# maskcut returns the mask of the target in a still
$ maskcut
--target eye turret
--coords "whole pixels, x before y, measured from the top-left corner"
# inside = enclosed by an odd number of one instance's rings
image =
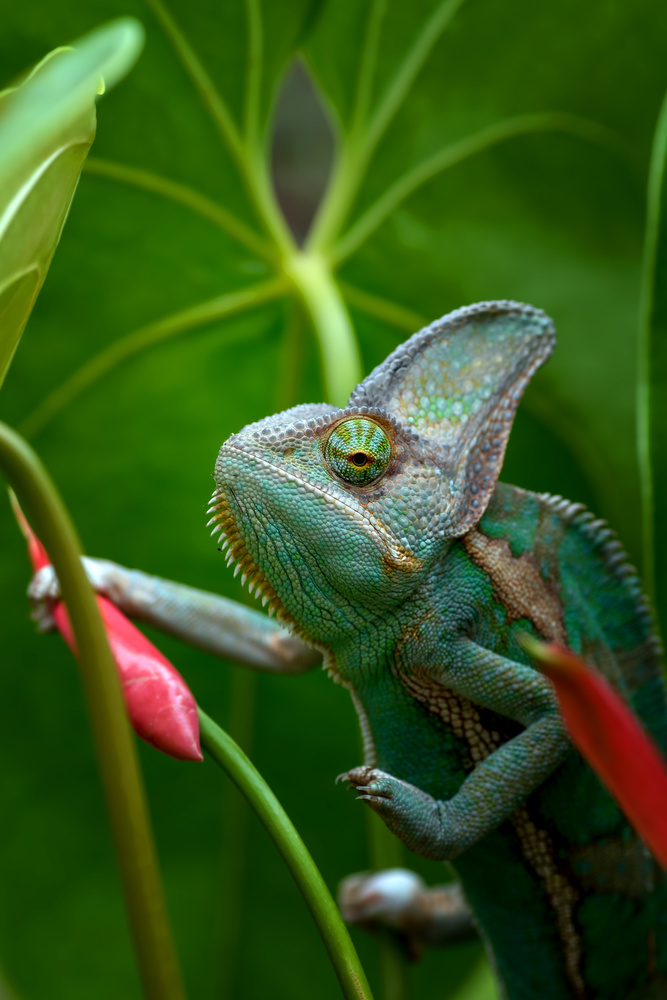
[[[352,417],[336,425],[326,440],[324,447],[324,458],[329,468],[336,477],[349,484],[360,486],[371,484],[381,477],[389,466],[391,458],[391,446],[388,438],[383,429],[372,420],[362,417]]]

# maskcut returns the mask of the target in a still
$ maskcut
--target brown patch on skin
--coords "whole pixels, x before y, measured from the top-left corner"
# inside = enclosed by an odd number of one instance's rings
[[[559,867],[555,847],[548,831],[537,826],[525,805],[515,811],[510,820],[517,834],[525,861],[537,875],[548,897],[554,913],[556,925],[562,945],[566,972],[576,997],[584,998],[586,994],[585,985],[580,972],[581,954],[580,940],[573,919],[574,908],[579,898],[579,892]],[[467,743],[469,757],[462,763],[471,771],[510,738],[503,733],[485,728],[481,720],[480,710],[475,704],[435,681],[424,669],[418,667],[410,673],[399,672],[400,680],[414,698],[426,706],[429,711],[441,717],[455,735]]]
[[[541,635],[550,641],[566,644],[566,636],[562,616],[562,608],[554,587],[543,579],[533,554],[524,552],[519,558],[512,555],[508,541],[489,538],[476,529],[471,529],[462,540],[468,554],[475,564],[480,567],[490,580],[498,598],[506,610],[508,619],[513,620],[524,618],[531,620]]]

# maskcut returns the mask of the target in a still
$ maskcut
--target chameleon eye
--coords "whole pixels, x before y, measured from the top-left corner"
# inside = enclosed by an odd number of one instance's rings
[[[324,448],[324,457],[331,471],[344,482],[360,486],[370,484],[379,478],[388,468],[391,456],[391,447],[387,436],[378,424],[366,418],[354,417],[342,422],[336,426],[327,439]]]

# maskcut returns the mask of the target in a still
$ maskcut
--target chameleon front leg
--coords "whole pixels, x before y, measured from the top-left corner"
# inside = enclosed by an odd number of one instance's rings
[[[359,767],[342,776],[382,818],[390,829],[413,851],[432,860],[450,860],[478,842],[508,818],[517,808],[562,762],[571,748],[552,688],[548,681],[530,667],[497,655],[466,639],[458,642],[452,651],[451,667],[439,673],[439,682],[476,705],[510,717],[527,727],[515,737],[480,755],[474,770],[464,781],[457,793],[449,800],[437,800],[415,786],[376,768]],[[480,746],[474,725],[469,734],[471,749]]]
[[[265,671],[291,674],[304,672],[321,661],[321,653],[287,631],[267,616],[224,597],[123,567],[107,560],[84,557],[83,563],[94,590],[111,601],[127,616],[157,628],[207,652]],[[39,629],[46,631],[53,627],[50,608],[60,597],[59,584],[52,567],[48,566],[36,573],[27,591]]]

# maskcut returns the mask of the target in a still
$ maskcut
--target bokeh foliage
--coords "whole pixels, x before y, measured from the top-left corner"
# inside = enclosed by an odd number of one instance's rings
[[[247,82],[248,20],[243,2],[172,1],[171,12],[222,97],[239,132],[247,125],[259,158],[281,75],[296,51],[303,50],[335,124],[355,142],[400,77],[407,50],[440,15],[452,14],[447,29],[426,38],[423,67],[373,150],[345,220],[350,229],[391,185],[444,147],[516,116],[560,113],[598,122],[619,138],[562,128],[511,138],[438,174],[408,197],[342,262],[338,273],[368,372],[417,325],[462,304],[489,298],[517,298],[543,307],[555,318],[561,339],[556,356],[530,389],[515,425],[503,479],[585,501],[617,528],[636,561],[640,553],[639,493],[634,442],[634,383],[645,177],[653,128],[666,84],[667,9],[656,1],[531,4],[526,0],[453,3],[289,0],[247,5],[263,22],[262,84],[249,102]],[[202,324],[191,308],[275,281],[273,263],[211,216],[214,201],[271,244],[243,178],[201,94],[174,49],[174,30],[156,2],[0,2],[0,64],[8,80],[53,48],[120,14],[134,14],[147,26],[146,52],[130,78],[100,106],[92,170],[82,178],[57,255],[0,397],[2,419],[27,428],[66,497],[89,552],[239,598],[240,592],[202,529],[212,467],[221,440],[244,424],[288,403],[324,398],[316,342],[303,308],[291,293],[248,310],[237,305]],[[80,692],[68,653],[54,640],[34,636],[28,626],[24,596],[28,565],[10,516],[0,519],[3,643],[0,658],[0,800],[6,821],[0,826],[0,952],[11,976],[29,998],[137,996],[137,988]],[[338,995],[315,930],[265,834],[252,822],[246,831],[247,885],[241,911],[225,915],[220,878],[227,826],[220,779],[212,765],[181,765],[142,749],[167,893],[191,997],[213,997],[224,975],[218,967],[222,936],[240,923],[234,997]],[[362,810],[331,779],[360,760],[355,721],[345,695],[318,673],[295,680],[260,679],[254,760],[290,813],[330,885],[367,864]],[[224,723],[235,669],[159,637],[159,645],[179,666],[205,709]],[[47,412],[37,408],[81,366],[135,331],[157,343],[115,365],[82,392]],[[454,990],[476,949],[429,955],[415,976],[417,994],[427,1000]],[[144,174],[118,176],[109,162],[169,179],[179,190],[150,190]],[[186,205],[183,186],[199,193],[198,211]],[[419,864],[431,882],[441,877],[439,866]],[[368,86],[359,98],[359,68],[364,66]],[[360,943],[373,978],[373,949]]]

